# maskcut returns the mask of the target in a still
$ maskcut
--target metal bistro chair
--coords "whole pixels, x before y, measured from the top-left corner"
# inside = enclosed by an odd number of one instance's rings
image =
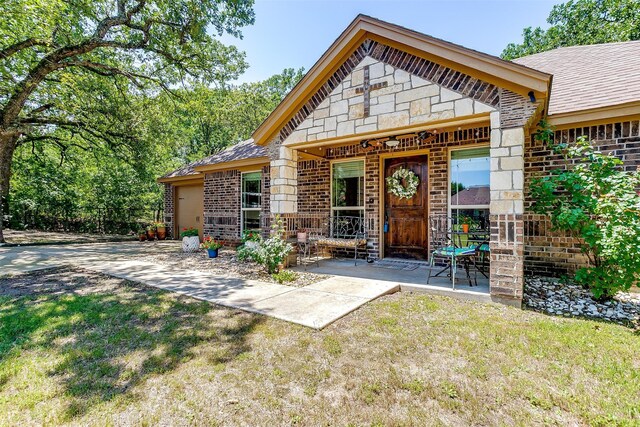
[[[477,285],[477,269],[472,283],[470,272],[470,268],[471,264],[475,265],[475,259],[477,252],[476,246],[468,246],[462,247],[461,242],[461,235],[454,229],[455,219],[444,215],[434,215],[429,218],[431,237],[431,241],[433,245],[433,250],[431,253],[429,262],[430,266],[427,284],[429,284],[431,277],[437,277],[447,271],[452,283],[452,288],[455,289],[455,278],[458,265],[462,263],[465,269],[468,281],[470,286]],[[436,259],[441,259],[446,266],[435,274],[433,274]]]

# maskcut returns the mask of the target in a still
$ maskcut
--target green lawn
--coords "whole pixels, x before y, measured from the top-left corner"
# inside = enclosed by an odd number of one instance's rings
[[[64,424],[91,425],[186,425],[456,425],[640,425],[640,337],[627,327],[584,320],[556,318],[502,306],[485,305],[437,297],[398,294],[381,298],[320,332],[264,317],[215,306],[113,278],[80,271],[60,270],[0,280],[0,425]]]

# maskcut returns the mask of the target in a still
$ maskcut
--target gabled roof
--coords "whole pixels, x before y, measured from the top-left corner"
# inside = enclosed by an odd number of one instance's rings
[[[253,163],[256,164],[266,160],[267,155],[265,147],[255,145],[253,139],[248,139],[227,148],[220,152],[191,163],[169,173],[161,177],[158,182],[168,182],[185,177],[196,177],[201,176],[200,172],[216,168],[216,166],[227,165],[232,165],[238,162],[249,164]]]
[[[490,55],[473,50],[396,25],[363,15],[358,15],[355,19],[314,65],[305,76],[294,88],[253,134],[256,144],[263,145],[270,141],[289,118],[294,115],[343,62],[348,58],[355,49],[368,39],[405,51],[478,78],[482,80],[524,95],[532,90],[538,99],[544,99],[548,91],[551,76],[543,72]]]
[[[513,62],[553,74],[553,80],[548,112],[550,116],[635,102],[640,102],[640,41],[630,41],[617,43],[564,47],[516,59]]]

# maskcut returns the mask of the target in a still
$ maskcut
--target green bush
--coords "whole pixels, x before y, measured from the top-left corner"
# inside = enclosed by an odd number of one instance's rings
[[[262,241],[258,247],[254,249],[243,246],[238,249],[237,256],[240,261],[250,259],[263,266],[270,275],[278,271],[278,266],[283,263],[286,258],[293,248],[291,244],[287,243],[284,238],[284,229],[282,219],[277,215],[272,225],[271,236],[267,239]]]
[[[574,143],[553,145],[551,138],[552,133],[546,128],[538,137],[551,145],[556,153],[562,153],[566,167],[552,171],[551,175],[534,179],[531,188],[534,212],[549,215],[554,229],[564,231],[580,241],[582,252],[588,257],[589,265],[577,271],[575,277],[577,282],[589,287],[596,298],[609,298],[620,290],[626,290],[640,280],[640,196],[638,192],[640,185],[640,171],[626,172],[621,167],[622,161],[612,155],[606,155],[598,151],[583,136]]]
[[[289,270],[284,270],[277,273],[274,273],[270,276],[279,283],[282,284],[295,281],[297,278],[297,273],[293,271]]]

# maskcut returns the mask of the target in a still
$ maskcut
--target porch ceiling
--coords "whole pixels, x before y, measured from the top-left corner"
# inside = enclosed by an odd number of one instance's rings
[[[294,149],[304,158],[310,159],[319,158],[324,158],[326,153],[326,148],[335,148],[350,145],[364,141],[374,141],[377,143],[383,143],[391,137],[400,138],[417,136],[420,132],[437,133],[441,133],[490,125],[489,113],[483,113],[471,117],[434,122],[415,126],[382,131],[378,132],[371,132],[313,141],[309,142],[305,141],[294,144],[288,144],[286,145]]]

